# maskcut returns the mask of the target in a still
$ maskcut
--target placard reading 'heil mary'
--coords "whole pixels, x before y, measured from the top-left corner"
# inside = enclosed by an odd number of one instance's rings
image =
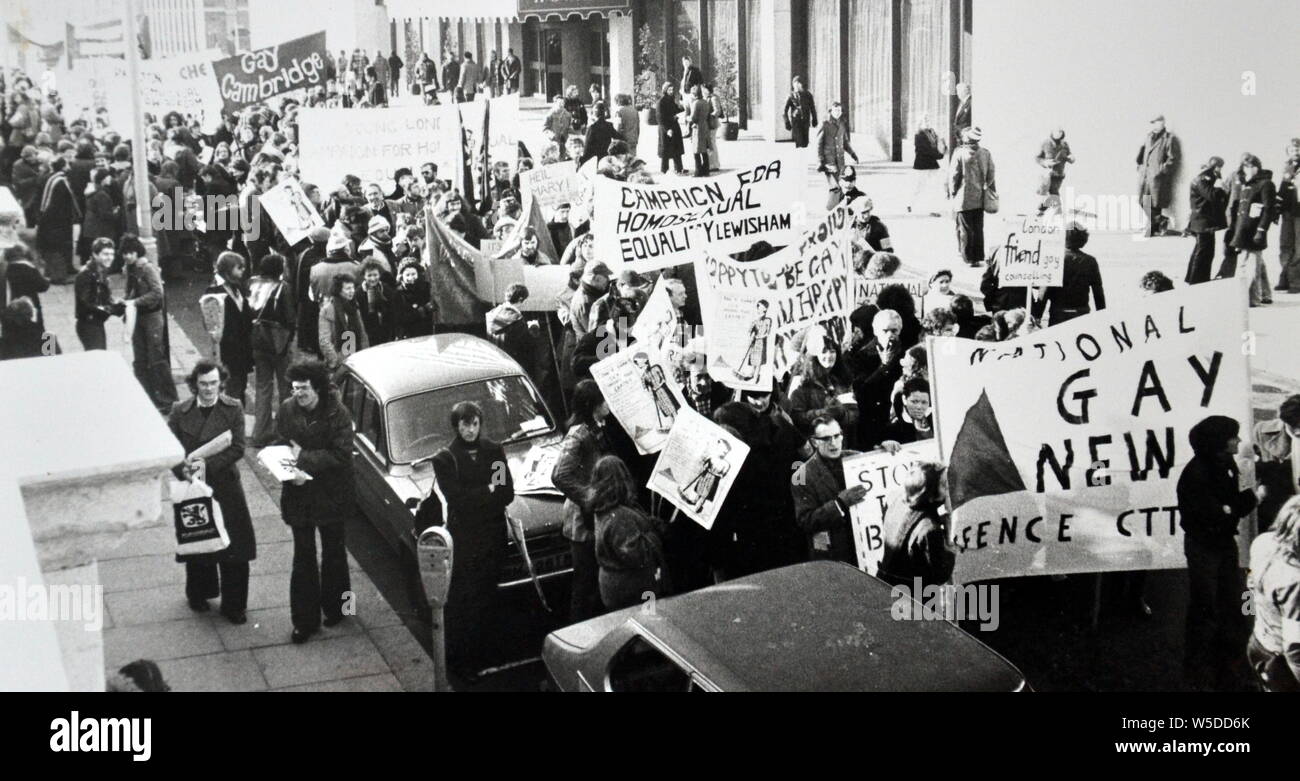
[[[601,177],[596,180],[593,225],[597,256],[614,268],[628,267],[641,272],[692,262],[704,246],[716,253],[739,253],[761,240],[778,247],[798,242],[806,169],[794,155],[776,155],[760,164],[715,176],[689,179],[666,179],[656,184],[634,184]]]
[[[953,510],[951,535],[959,550],[954,577],[956,583],[1015,576],[1185,567],[1176,496],[1177,479],[1192,456],[1188,431],[1208,415],[1226,415],[1242,423],[1242,439],[1249,437],[1252,408],[1247,354],[1245,298],[1237,280],[1222,280],[1144,297],[1140,305],[1099,311],[1014,340],[993,343],[951,338],[932,339],[929,348],[938,440],[948,464],[948,482]]]

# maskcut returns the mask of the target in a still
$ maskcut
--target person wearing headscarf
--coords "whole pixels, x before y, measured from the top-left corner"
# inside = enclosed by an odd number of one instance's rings
[[[1177,498],[1188,568],[1190,595],[1187,611],[1184,671],[1190,685],[1201,690],[1232,686],[1230,662],[1238,653],[1238,624],[1242,618],[1241,601],[1244,588],[1238,567],[1236,538],[1239,520],[1252,511],[1266,492],[1262,485],[1252,489],[1241,489],[1235,457],[1241,444],[1239,422],[1229,417],[1213,414],[1194,425],[1188,435],[1193,454],[1177,481]]]

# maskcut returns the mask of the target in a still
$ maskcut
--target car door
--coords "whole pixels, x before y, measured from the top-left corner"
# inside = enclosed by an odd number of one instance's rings
[[[352,376],[345,381],[344,400],[353,416],[355,429],[353,444],[353,461],[358,498],[363,510],[376,524],[382,534],[392,542],[404,541],[402,535],[409,533],[412,527],[409,513],[395,495],[387,481],[389,466],[387,455],[387,443],[382,406],[372,392]],[[403,514],[406,519],[404,526],[398,522]]]

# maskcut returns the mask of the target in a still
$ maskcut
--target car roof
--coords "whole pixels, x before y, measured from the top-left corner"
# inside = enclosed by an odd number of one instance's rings
[[[501,349],[486,340],[468,334],[450,333],[399,340],[358,351],[347,359],[346,366],[374,391],[381,403],[410,394],[476,381],[523,374],[523,369]]]
[[[1009,662],[968,633],[944,620],[899,620],[890,615],[894,600],[889,585],[842,562],[818,561],[772,570],[656,602],[653,615],[638,614],[633,618],[643,631],[663,643],[721,688],[770,691],[1010,691],[1023,687],[1024,676]]]

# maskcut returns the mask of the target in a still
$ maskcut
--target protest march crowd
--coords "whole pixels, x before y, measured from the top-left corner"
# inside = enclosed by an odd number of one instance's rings
[[[568,414],[551,479],[564,498],[564,532],[572,554],[570,622],[801,560],[828,559],[864,566],[890,585],[949,584],[971,544],[955,533],[953,507],[979,474],[951,475],[974,427],[939,433],[938,345],[958,344],[971,356],[1047,339],[1106,310],[1104,282],[1083,224],[1064,218],[1062,274],[1054,284],[1007,284],[1005,247],[985,251],[982,220],[997,209],[994,161],[972,119],[970,89],[962,84],[952,138],[940,139],[927,120],[915,132],[915,196],[942,189],[954,215],[959,261],[984,268],[981,302],[953,291],[951,270],[910,279],[871,198],[858,187],[847,120],[834,102],[819,120],[813,96],[796,77],[784,114],[798,149],[812,144],[829,192],[829,216],[813,230],[741,237],[737,252],[701,239],[690,220],[719,220],[746,196],[711,198],[708,210],[642,198],[662,231],[680,218],[684,244],[652,261],[602,216],[611,201],[689,187],[697,176],[723,194],[715,136],[721,111],[708,78],[687,58],[658,101],[658,171],[642,158],[641,121],[629,97],[571,85],[555,98],[540,137],[499,160],[478,157],[470,141],[458,163],[400,160],[384,178],[306,181],[299,153],[306,109],[383,108],[398,94],[418,95],[424,105],[464,104],[518,92],[521,65],[513,51],[482,66],[468,54],[439,63],[357,52],[326,56],[323,84],[226,112],[210,130],[180,107],[144,122],[149,193],[136,193],[131,141],[97,115],[77,114],[20,72],[4,72],[1,175],[23,210],[17,244],[3,251],[1,358],[57,354],[44,326],[40,295],[54,285],[75,285],[77,335],[85,350],[106,349],[105,321],[121,316],[130,330],[136,376],[188,453],[228,431],[228,447],[176,466],[176,477],[204,479],[222,510],[231,544],[219,552],[185,556],[187,600],[199,612],[218,596],[223,616],[245,622],[249,572],[258,550],[236,465],[247,449],[287,445],[295,458],[280,509],[293,531],[292,616],[295,643],[345,619],[339,601],[349,582],[342,524],[352,511],[352,419],[334,387],[350,354],[389,342],[456,331],[485,336],[520,364],[553,412]],[[1248,665],[1263,689],[1295,690],[1300,664],[1300,396],[1291,396],[1272,422],[1206,414],[1185,432],[1194,454],[1173,477],[1189,578],[1185,673],[1196,688],[1231,687],[1233,666]],[[1223,158],[1211,158],[1191,183],[1187,285],[1212,284],[1218,231],[1225,231],[1220,279],[1251,274],[1250,305],[1272,302],[1264,255],[1271,226],[1280,222],[1281,288],[1300,292],[1296,187],[1300,140],[1292,140],[1279,186],[1253,153],[1229,171]],[[492,467],[505,461],[480,405],[466,400],[451,412],[452,443],[432,457],[438,488],[414,515],[414,527],[446,522],[454,537],[498,544],[513,489]],[[1137,158],[1152,233],[1167,231],[1176,140],[1157,116]],[[167,312],[199,308],[220,356],[187,368],[191,398],[177,399]],[[469,591],[495,588],[495,580],[454,569],[447,614],[449,660],[467,671],[480,651]],[[874,511],[878,550],[865,558],[859,516],[877,501],[868,485],[845,477],[861,459],[902,459],[889,493]],[[1059,193],[1072,153],[1060,129],[1043,142],[1042,214],[1060,220]],[[1242,649],[1238,520],[1255,513],[1258,534],[1248,546],[1255,625]],[[467,302],[464,258],[481,268],[510,261],[513,280]],[[1131,610],[1148,614],[1140,564],[1034,572],[1103,571],[1128,593]],[[166,286],[187,274],[213,275],[201,300],[172,300]],[[807,174],[775,163],[736,187],[786,186]],[[1245,485],[1234,457],[1251,425],[1255,484]],[[136,202],[153,204],[155,261],[140,237]],[[1141,284],[1152,296],[1187,290],[1154,271]],[[268,202],[281,192],[302,221],[289,229]],[[819,275],[824,260],[831,299],[795,277]],[[997,427],[975,449],[1006,452]],[[694,154],[694,178],[683,175],[687,139]],[[943,464],[932,440],[947,435],[949,459]],[[247,434],[242,410],[251,394],[254,423]],[[797,313],[804,293],[814,311]],[[539,181],[559,184],[543,197]]]

